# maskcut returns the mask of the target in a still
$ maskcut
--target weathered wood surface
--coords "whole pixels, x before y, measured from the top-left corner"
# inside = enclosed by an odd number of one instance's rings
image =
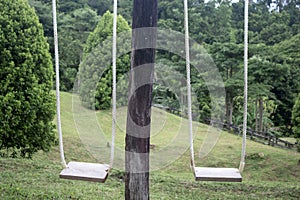
[[[132,29],[132,44],[131,65],[131,69],[129,89],[129,97],[126,130],[125,147],[125,200],[147,200],[150,198],[149,193],[149,168],[150,134],[151,115],[152,95],[153,80],[154,74],[155,52],[156,38],[157,16],[157,0],[133,0],[133,6]]]
[[[242,177],[238,169],[234,168],[221,168],[201,167],[196,167],[195,170],[195,177],[196,181],[210,181],[229,182],[242,182]]]
[[[61,178],[75,180],[91,181],[96,182],[100,182],[104,183],[107,178],[108,174],[109,166],[105,164],[92,163],[80,162],[69,162],[68,164],[68,168],[63,169],[60,174],[59,177]]]

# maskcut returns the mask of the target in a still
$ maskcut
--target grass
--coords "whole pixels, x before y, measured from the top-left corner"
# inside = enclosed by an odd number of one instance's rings
[[[156,146],[152,151],[154,162],[153,167],[159,169],[150,173],[150,193],[151,199],[299,199],[300,193],[300,166],[298,162],[300,154],[294,151],[275,148],[247,140],[247,155],[245,171],[243,173],[243,183],[195,182],[189,166],[188,140],[186,133],[186,120],[182,119],[158,109],[152,110],[153,118],[153,135],[150,142]],[[122,165],[124,141],[124,129],[126,109],[120,108],[118,112],[118,124],[116,136],[116,156],[115,167],[105,184],[78,181],[62,180],[57,177],[62,168],[60,162],[58,147],[53,147],[50,152],[38,152],[31,160],[25,159],[0,158],[0,199],[124,199],[124,184],[121,169]],[[72,112],[72,95],[68,93],[62,93],[61,99],[62,119],[62,125],[64,136],[65,157],[68,161],[73,160],[94,162],[101,161],[109,162],[109,148],[105,146],[110,140],[110,131],[111,122],[110,111],[100,111],[94,114],[78,106]],[[239,163],[241,147],[241,138],[223,131],[213,149],[205,158],[199,158],[199,153],[208,126],[194,122],[196,166],[238,167]]]
[[[288,137],[281,137],[283,138],[279,138],[285,141],[287,141],[293,144],[295,144],[297,142],[296,138]]]

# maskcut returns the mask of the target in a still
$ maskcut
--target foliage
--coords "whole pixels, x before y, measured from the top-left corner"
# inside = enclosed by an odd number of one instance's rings
[[[299,42],[300,20],[299,0],[286,2],[276,1],[278,9],[270,11],[271,0],[252,2],[249,6],[249,67],[249,95],[251,106],[249,103],[249,124],[255,125],[255,101],[263,98],[267,101],[274,101],[275,108],[270,114],[264,107],[262,119],[269,124],[273,124],[275,128],[280,127],[280,131],[288,135],[291,130],[291,123],[293,100],[299,92],[300,74]],[[240,99],[243,95],[243,71],[244,1],[233,2],[229,1],[198,1],[189,1],[189,36],[205,47],[213,58],[224,80],[226,92],[226,104],[227,122],[240,122],[243,114],[240,104]],[[112,10],[112,2],[107,0],[100,1],[92,0],[65,0],[58,1],[59,17],[59,29],[61,48],[61,89],[70,90],[75,79],[79,63],[84,56],[82,50],[85,45],[87,35],[94,28],[95,14],[102,15],[108,10]],[[184,27],[183,3],[179,0],[170,1],[162,0],[158,7],[159,28],[171,29],[183,33]],[[52,32],[51,0],[29,0],[36,9],[44,26],[45,32],[52,48]],[[210,115],[210,96],[200,74],[192,74],[192,84],[195,89],[199,105],[199,110],[202,115]],[[101,85],[107,85],[111,82],[110,70],[107,65],[106,70],[101,77],[103,81],[93,88],[92,94],[97,94],[97,107],[103,104],[105,108],[109,107],[110,88]],[[158,51],[157,57],[171,61],[167,64],[172,69],[184,75],[184,60],[171,53]],[[132,0],[121,0],[119,4],[118,12],[130,23],[132,11]],[[175,103],[174,98],[168,98],[168,88],[159,88],[165,91],[161,94],[160,100],[165,100],[164,104]],[[103,26],[103,33],[111,29],[111,22]],[[102,54],[110,52],[111,44],[107,43],[106,50],[102,50]],[[86,24],[86,30],[78,29],[82,24]],[[178,41],[179,47],[184,48],[183,42]],[[88,16],[91,10],[95,10],[93,15]],[[94,95],[87,97],[89,103]],[[91,79],[92,75],[81,77]],[[103,35],[102,41],[106,39],[107,35]],[[264,102],[260,105],[267,105],[269,102]],[[128,62],[125,58],[124,63]],[[101,87],[103,91],[99,92]]]
[[[28,0],[29,4],[33,7],[34,7],[35,11],[39,18],[39,22],[43,25],[44,32],[44,36],[46,36],[48,40],[49,44],[52,44],[53,44],[53,31],[52,8],[50,2],[51,1],[44,1],[32,0]],[[54,50],[51,47],[50,52],[54,52]],[[50,45],[50,47],[52,46]]]
[[[152,104],[156,106],[161,107],[173,113],[179,113],[182,108],[180,104],[180,95],[182,88],[181,81],[183,77],[176,69],[180,66],[178,66],[179,62],[173,62],[167,59],[164,59],[162,54],[160,52],[157,57],[163,57],[156,59],[155,70],[155,78],[153,88],[153,94]]]
[[[300,93],[299,93],[294,105],[292,113],[292,119],[293,127],[293,131],[295,135],[296,138],[300,138]]]
[[[273,46],[272,48],[273,52],[270,56],[274,63],[279,63],[285,69],[280,73],[275,75],[273,83],[274,87],[272,90],[276,97],[278,106],[276,111],[274,115],[274,122],[276,126],[282,126],[286,129],[290,129],[292,113],[291,112],[294,104],[294,100],[296,96],[300,90],[300,56],[298,52],[300,51],[300,33],[294,36]]]
[[[86,106],[90,108],[101,109],[106,109],[110,108],[111,103],[112,85],[112,78],[111,55],[111,41],[113,21],[113,16],[108,10],[100,19],[94,31],[89,34],[86,44],[84,49],[83,60],[80,67],[79,79],[80,83],[79,92],[83,102]],[[130,66],[130,57],[125,51],[125,55],[120,56],[117,60],[117,82],[123,74],[129,70]],[[117,33],[125,32],[131,29],[123,17],[119,15],[117,21],[118,24],[117,29]],[[119,53],[122,50],[118,49]]]
[[[87,0],[66,0],[60,1],[61,0],[57,1],[57,7],[59,12],[65,13],[69,13],[77,9],[84,8],[87,4]]]
[[[112,1],[108,0],[100,0],[102,1],[94,0],[87,0],[88,2],[87,4],[93,9],[97,11],[98,15],[100,15],[100,16],[104,14],[107,10],[112,10]],[[121,3],[124,1],[121,1],[117,3]]]
[[[79,65],[82,59],[83,49],[89,34],[95,27],[99,18],[98,19],[97,13],[87,6],[83,8],[79,8],[67,13],[60,14],[59,17],[58,29],[59,39],[60,70],[60,74],[61,90],[66,91],[70,91],[73,87],[76,77],[78,70]]]
[[[89,33],[93,30],[98,20],[97,13],[88,6],[86,0],[78,1],[67,1],[57,1],[58,13],[58,26],[59,44],[60,66],[60,89],[64,91],[70,91],[73,87],[76,76],[81,59],[82,59],[83,47],[84,46]],[[34,7],[39,17],[40,22],[43,24],[45,32],[44,34],[48,39],[50,46],[50,52],[52,53],[52,57],[54,58],[53,35],[52,12],[52,6],[51,1],[35,0],[29,0],[30,5]]]
[[[33,9],[29,7],[27,1],[23,0],[9,1],[11,0],[0,0],[0,55],[0,119],[0,149],[12,149],[14,153],[19,152],[24,157],[31,157],[31,155],[39,150],[49,150],[55,139],[52,122],[54,115],[54,98],[51,92],[53,74],[52,69],[51,58],[49,52],[49,47],[43,35],[42,25],[38,22],[38,18]]]

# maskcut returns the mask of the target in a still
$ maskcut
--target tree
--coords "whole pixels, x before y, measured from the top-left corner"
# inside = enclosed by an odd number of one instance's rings
[[[291,37],[291,33],[289,25],[288,27],[290,17],[288,13],[284,12],[280,13],[274,12],[270,15],[268,22],[267,20],[268,24],[262,29],[260,33],[260,37],[261,41],[268,45],[273,45],[285,40]]]
[[[274,47],[270,47],[264,44],[249,45],[250,52],[249,67],[249,96],[256,100],[257,105],[255,111],[259,111],[259,121],[257,121],[257,128],[261,131],[267,127],[263,126],[263,120],[268,121],[272,120],[275,126],[284,125],[284,122],[276,123],[276,116],[281,109],[280,107],[284,106],[284,107],[288,106],[288,98],[292,98],[290,84],[292,85],[296,83],[290,83],[290,79],[291,73],[290,66],[285,62],[280,61],[278,53],[274,58],[273,53],[277,51]],[[290,123],[290,119],[289,121],[288,118],[289,113],[292,108],[285,110],[282,116],[287,122],[287,127]],[[268,107],[269,113],[264,113],[264,109]],[[271,105],[274,103],[273,100],[275,101],[275,105]]]
[[[65,0],[63,1],[59,1],[58,6],[59,13],[60,12],[68,13],[73,11],[77,9],[84,8],[87,4],[88,3],[87,0]]]
[[[110,108],[111,102],[112,84],[112,71],[109,58],[111,58],[107,55],[111,55],[111,40],[112,32],[113,20],[113,16],[108,10],[100,19],[94,31],[89,34],[84,50],[83,58],[83,62],[81,64],[79,74],[80,84],[81,84],[79,93],[82,99],[84,105],[90,108],[101,109],[106,109]],[[125,54],[117,59],[117,75],[118,77],[128,71],[130,67],[130,58],[128,54]],[[119,33],[128,31],[130,28],[128,24],[124,18],[119,15],[118,18],[117,32]],[[95,62],[92,64],[86,64],[86,62]],[[98,82],[96,86],[93,83]],[[104,65],[107,64],[106,66],[98,66],[100,65]],[[123,50],[118,49],[119,52]],[[93,79],[95,81],[90,81]]]
[[[300,1],[298,0],[292,0],[284,7],[284,11],[285,11],[290,14],[288,15],[290,16],[289,25],[291,28],[293,35],[295,35],[299,33],[300,25],[300,11],[299,7],[300,5]]]
[[[133,200],[137,199],[144,200],[150,199],[149,190],[149,172],[150,168],[149,164],[150,154],[150,133],[151,115],[152,93],[154,72],[155,56],[156,34],[156,28],[149,30],[135,33],[133,32],[132,46],[133,50],[132,55],[132,66],[129,90],[130,92],[128,107],[126,131],[125,160],[125,200]],[[157,0],[134,0],[132,27],[132,29],[150,27],[157,27]],[[152,48],[138,49],[139,45],[145,41],[150,42]],[[139,66],[143,66],[143,70],[135,70]],[[143,82],[141,84],[141,78]]]
[[[73,87],[80,62],[82,59],[83,49],[86,41],[91,31],[93,31],[97,23],[98,19],[97,13],[88,7],[77,9],[65,14],[60,14],[60,18],[58,26],[59,36],[59,41],[60,47],[59,51],[60,55],[60,82],[61,90],[70,91]]]
[[[59,43],[60,63],[60,90],[66,91],[70,91],[73,87],[73,86],[82,56],[84,46],[88,36],[91,31],[93,31],[98,21],[98,17],[96,11],[92,10],[87,4],[87,0],[82,0],[76,1],[66,0],[58,2],[59,13],[58,26]],[[50,46],[50,51],[54,60],[53,32],[52,15],[52,10],[51,1],[47,0],[29,0],[30,5],[34,7],[41,23],[43,24],[44,30],[44,34],[48,39]]]
[[[0,71],[0,149],[5,149],[12,150],[14,155],[17,153],[24,157],[31,157],[33,153],[39,150],[48,150],[55,141],[55,136],[52,122],[55,112],[54,95],[51,93],[53,76],[51,58],[49,52],[49,47],[43,34],[42,25],[39,23],[38,18],[34,11],[28,4],[26,0],[18,0],[14,1],[6,0],[0,0],[0,8]]]
[[[272,87],[271,83],[273,80],[274,76],[271,75],[275,74],[277,73],[273,71],[275,71],[276,67],[271,67],[269,66],[275,65],[264,58],[263,58],[258,55],[254,56],[249,59],[249,73],[250,75],[249,80],[250,84],[249,85],[249,96],[255,99],[255,130],[257,130],[261,132],[263,131],[264,127],[263,121],[265,108],[264,107],[264,100],[266,100],[266,98],[274,98],[274,93],[273,95],[270,91]]]
[[[278,74],[282,78],[278,79],[277,75],[275,80],[279,80],[277,81],[273,82],[274,87],[272,90],[278,100],[278,106],[276,111],[274,115],[274,121],[276,126],[282,126],[283,129],[286,129],[287,132],[290,131],[292,114],[291,112],[294,104],[294,100],[296,96],[300,91],[300,53],[299,55],[300,47],[300,33],[294,36],[273,46],[272,49],[273,53],[271,56],[272,62],[276,62],[286,67],[282,72]]]
[[[233,41],[228,43],[215,43],[210,46],[210,52],[213,53],[214,61],[218,67],[218,68],[222,75],[223,79],[225,83],[226,93],[226,120],[229,125],[233,123],[234,113],[234,97],[242,95],[243,91],[242,67],[243,53],[243,48],[242,44],[237,44]]]
[[[183,31],[183,6],[182,1],[178,0],[174,0],[176,1],[162,1],[160,4],[158,12],[159,24],[160,27],[175,30],[181,32]]]
[[[299,93],[294,105],[292,113],[292,121],[293,127],[292,129],[294,133],[296,138],[300,138],[300,93]]]
[[[30,0],[28,1],[31,6],[35,8],[35,11],[39,18],[40,23],[43,25],[44,33],[44,35],[48,38],[48,42],[51,44],[53,44],[53,33],[52,14],[52,8],[50,2],[44,1],[32,0]]]
[[[105,0],[100,0],[102,1],[96,0],[88,0],[88,4],[89,6],[97,11],[98,15],[102,15],[108,10],[111,8],[112,8],[111,3],[113,1]],[[122,0],[121,2],[123,2]]]

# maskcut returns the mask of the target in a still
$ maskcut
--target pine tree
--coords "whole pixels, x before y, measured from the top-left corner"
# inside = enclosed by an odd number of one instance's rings
[[[52,86],[53,72],[50,54],[49,53],[49,47],[43,34],[43,30],[42,26],[39,22],[37,16],[26,0],[1,0],[0,3],[0,67],[0,149],[7,149],[15,155],[19,154],[24,157],[31,157],[33,153],[39,150],[48,150],[55,141],[55,136],[52,123],[55,112],[54,96],[51,92]]]

